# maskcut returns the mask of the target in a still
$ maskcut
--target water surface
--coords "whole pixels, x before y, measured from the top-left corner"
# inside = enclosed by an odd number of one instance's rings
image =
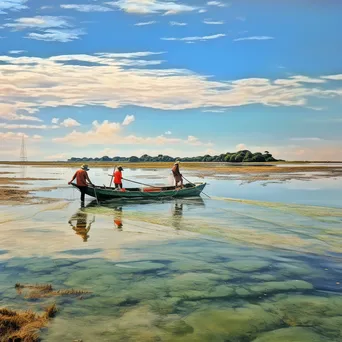
[[[79,204],[79,193],[66,185],[75,170],[66,168],[48,168],[26,167],[25,177],[59,178],[52,181],[32,181],[28,188],[58,185],[58,189],[50,191],[37,191],[36,195],[57,198],[58,202],[41,205],[2,206],[0,224],[0,306],[24,309],[30,307],[37,310],[51,301],[56,301],[60,311],[42,336],[45,341],[228,341],[232,342],[299,341],[330,341],[337,342],[342,340],[342,268],[341,264],[342,238],[341,179],[322,179],[309,181],[294,181],[264,186],[259,182],[241,185],[240,181],[210,179],[205,191],[211,198],[186,199],[151,202],[112,202],[99,206],[89,198],[83,208]],[[74,289],[90,290],[92,295],[35,299],[25,298],[14,290],[14,283],[51,283],[57,289]],[[137,170],[125,170],[125,177],[144,183],[169,184],[169,170]],[[108,184],[111,170],[100,168],[89,171],[92,182],[99,184]],[[22,168],[5,168],[21,178]],[[187,172],[185,177],[194,181],[204,181]]]

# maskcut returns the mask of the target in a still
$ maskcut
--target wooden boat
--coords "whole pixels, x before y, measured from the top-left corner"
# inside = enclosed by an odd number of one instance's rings
[[[100,186],[91,186],[87,187],[86,191],[86,195],[97,198],[99,200],[126,199],[146,199],[173,198],[180,198],[200,196],[201,193],[206,185],[206,183],[198,183],[192,184],[188,183],[190,184],[185,184],[183,188],[181,189],[174,186],[157,187],[137,188],[127,188],[119,190],[112,187]],[[71,183],[74,187],[78,188],[76,184]]]

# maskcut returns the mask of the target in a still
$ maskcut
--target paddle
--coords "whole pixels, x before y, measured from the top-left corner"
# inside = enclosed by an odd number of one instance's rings
[[[108,187],[111,187],[114,175],[114,174],[116,167],[115,165],[113,172],[113,174],[111,176],[110,186]]]
[[[161,188],[156,186],[155,186],[139,182],[134,181],[124,178],[122,178],[123,180],[133,183],[141,185],[144,185],[150,187],[157,188]],[[110,176],[109,174],[108,176]]]
[[[92,185],[94,190],[95,197],[97,202],[98,205],[99,203],[98,198],[96,192],[96,187],[93,183]]]
[[[192,185],[195,186],[195,184],[191,182],[183,176],[182,177],[183,179]],[[211,197],[202,191],[202,193],[206,196],[211,199]]]

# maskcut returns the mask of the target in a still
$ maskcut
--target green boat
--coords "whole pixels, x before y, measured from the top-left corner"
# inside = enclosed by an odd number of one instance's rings
[[[196,184],[188,183],[190,184],[185,184],[183,188],[181,189],[174,186],[153,187],[139,188],[127,188],[120,190],[112,187],[100,186],[91,186],[87,187],[86,191],[86,195],[90,196],[102,201],[117,199],[146,199],[173,198],[178,198],[195,197],[200,195],[207,183],[194,183]],[[77,184],[71,183],[74,187],[78,188]]]

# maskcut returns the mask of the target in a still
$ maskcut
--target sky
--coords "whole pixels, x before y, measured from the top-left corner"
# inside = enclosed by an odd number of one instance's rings
[[[176,157],[218,154],[246,149],[256,152],[269,151],[276,157],[288,160],[342,160],[342,20],[342,0],[242,0],[220,1],[184,0],[49,0],[0,0],[0,160],[19,160],[21,141],[24,135],[28,160],[65,160],[71,157],[133,156],[166,154]]]

